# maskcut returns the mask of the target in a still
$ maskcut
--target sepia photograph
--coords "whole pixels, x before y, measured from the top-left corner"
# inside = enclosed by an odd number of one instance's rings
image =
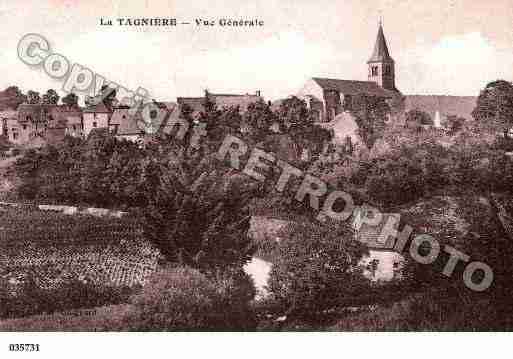
[[[91,344],[117,333],[116,342],[142,346],[189,337],[191,347],[204,347],[201,357],[217,355],[210,341],[262,347],[264,338],[279,341],[288,333],[287,346],[296,348],[329,338],[343,346],[354,340],[362,344],[351,355],[360,356],[367,341],[387,334],[404,341],[405,333],[416,333],[419,345],[432,338],[454,335],[468,344],[513,329],[513,146],[513,2],[509,0],[369,0],[321,1],[265,0],[238,1],[2,0],[0,4],[0,71],[0,333],[0,357],[21,352],[57,354],[58,348],[45,340],[74,343],[73,351],[100,350]],[[321,350],[308,355],[334,356]],[[386,350],[377,342],[372,350]]]

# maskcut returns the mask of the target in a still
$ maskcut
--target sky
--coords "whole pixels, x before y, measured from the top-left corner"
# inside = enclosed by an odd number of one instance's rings
[[[205,89],[217,93],[253,93],[258,90],[269,100],[286,97],[297,92],[309,77],[328,77],[356,80],[367,80],[367,61],[372,51],[381,17],[390,52],[396,63],[396,86],[403,94],[439,94],[476,96],[487,83],[500,78],[513,81],[513,0],[478,0],[347,0],[343,1],[265,0],[176,1],[152,0],[135,1],[65,0],[2,0],[0,7],[0,22],[4,30],[0,32],[0,89],[15,84],[25,91],[32,89],[44,93],[48,88],[61,89],[62,82],[51,78],[41,70],[29,67],[17,58],[18,41],[27,33],[41,34],[49,41],[52,51],[63,55],[72,63],[78,63],[127,88],[135,90],[140,86],[148,90],[151,97],[164,101],[174,101],[177,96],[201,96]],[[166,17],[192,23],[175,27],[144,27],[100,26],[100,20],[120,18]],[[262,19],[265,26],[252,28],[200,27],[194,25],[195,19],[215,19]]]

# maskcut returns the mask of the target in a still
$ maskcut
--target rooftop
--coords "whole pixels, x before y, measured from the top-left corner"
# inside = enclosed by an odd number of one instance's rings
[[[325,90],[335,90],[346,95],[355,95],[363,93],[387,98],[391,98],[397,95],[395,92],[386,90],[382,88],[374,82],[370,81],[363,81],[347,80],[327,78],[318,78],[314,77],[313,79],[319,86]]]

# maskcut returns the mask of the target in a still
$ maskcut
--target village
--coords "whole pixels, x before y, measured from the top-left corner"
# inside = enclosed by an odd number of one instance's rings
[[[511,195],[513,136],[513,84],[493,78],[478,95],[464,96],[403,94],[396,86],[396,68],[380,21],[369,59],[362,60],[363,80],[311,77],[296,92],[270,102],[259,89],[237,94],[208,91],[196,97],[152,100],[151,119],[160,119],[157,133],[148,130],[140,112],[134,116],[130,107],[117,101],[115,89],[104,86],[101,93],[85,97],[83,107],[74,92],[61,97],[53,88],[42,94],[30,89],[25,95],[14,85],[0,92],[0,117],[2,132],[1,228],[7,229],[0,236],[7,243],[0,272],[0,300],[5,302],[0,329],[54,329],[62,311],[96,307],[102,320],[64,323],[65,330],[211,330],[354,330],[478,330],[507,327],[512,324],[498,314],[509,309],[506,305],[474,321],[453,311],[462,304],[476,316],[499,296],[509,296],[508,267],[502,266],[512,240],[513,202]],[[194,135],[171,136],[182,121],[195,126],[205,122],[208,134],[201,145],[192,146]],[[168,304],[199,315],[199,319],[168,318]],[[197,289],[188,284],[212,297],[215,308],[202,306]],[[494,293],[488,297],[459,301],[461,290],[466,298],[477,297],[476,292]],[[502,105],[490,110],[496,93],[504,93]],[[32,318],[43,313],[57,313],[51,318]],[[90,293],[91,301],[76,295],[80,291]],[[344,199],[344,211],[337,207],[334,200]],[[45,300],[36,305],[31,291]],[[347,212],[343,222],[330,220]],[[407,319],[414,311],[422,320]],[[46,268],[35,275],[29,268]]]
[[[447,124],[448,119],[470,120],[478,96],[412,95],[404,95],[395,86],[395,63],[389,52],[382,26],[380,25],[371,56],[367,62],[368,74],[368,81],[311,77],[295,95],[306,102],[308,108],[317,113],[317,123],[331,123],[336,132],[336,137],[343,141],[347,137],[354,137],[352,131],[342,129],[355,127],[355,123],[342,114],[351,109],[352,98],[361,93],[386,99],[392,108],[390,122],[396,125],[404,125],[407,113],[414,109],[430,115],[421,126],[428,127],[442,128],[442,123]],[[25,101],[21,100],[19,90],[14,86],[0,93],[2,134],[13,144],[32,146],[43,141],[50,143],[61,140],[66,136],[85,137],[94,129],[107,129],[118,138],[137,140],[144,138],[146,132],[137,123],[141,117],[128,116],[129,106],[118,102],[106,104],[102,101],[94,101],[84,107],[78,106],[78,99],[75,94],[69,95],[71,102],[58,104],[58,94],[51,89],[46,102],[44,98],[26,96]],[[208,93],[209,98],[220,108],[239,107],[241,112],[245,112],[249,104],[261,101],[267,102],[263,94],[258,91],[252,94],[224,94]],[[159,102],[160,106],[178,117],[184,105],[190,106],[196,114],[201,112],[204,96],[197,97],[177,97],[176,102]],[[270,108],[277,109],[283,100],[274,100]]]

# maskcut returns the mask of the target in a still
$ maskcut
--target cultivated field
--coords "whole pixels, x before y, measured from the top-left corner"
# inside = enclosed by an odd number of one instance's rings
[[[14,285],[22,281],[29,272],[36,273],[41,287],[53,287],[71,277],[100,285],[132,286],[136,284],[142,284],[155,269],[158,261],[158,252],[142,238],[140,226],[134,219],[100,218],[83,215],[70,216],[59,213],[45,212],[27,208],[8,208],[0,207],[0,279]]]

